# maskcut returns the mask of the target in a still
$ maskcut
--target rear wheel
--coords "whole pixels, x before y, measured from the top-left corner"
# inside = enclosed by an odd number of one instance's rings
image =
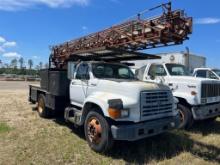
[[[194,122],[193,117],[193,116],[190,109],[184,105],[180,104],[178,104],[178,110],[180,114],[180,124],[179,128],[183,129],[187,129],[191,128]]]
[[[88,114],[85,121],[84,130],[86,139],[89,145],[94,151],[103,153],[104,152],[108,152],[106,151],[110,150],[113,145],[113,140],[108,122],[107,121],[102,115],[97,112],[93,111],[92,111],[88,113]]]
[[[42,94],[40,94],[38,98],[37,109],[39,116],[43,118],[49,118],[51,114],[49,110],[46,106],[46,100],[44,95]]]

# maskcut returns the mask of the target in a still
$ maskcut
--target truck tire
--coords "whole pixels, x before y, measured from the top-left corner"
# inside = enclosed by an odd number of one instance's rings
[[[86,118],[84,126],[84,130],[86,139],[91,149],[93,149],[95,152],[104,153],[108,151],[112,148],[113,144],[113,140],[108,122],[107,121],[102,115],[95,111],[90,111],[92,112],[89,112]]]
[[[180,124],[179,128],[182,129],[187,129],[191,128],[194,122],[193,116],[190,109],[184,105],[180,104],[177,105],[179,106],[177,106],[180,113]]]
[[[39,116],[43,118],[49,118],[51,114],[50,111],[46,106],[46,100],[44,95],[42,94],[40,94],[38,98],[37,109]]]

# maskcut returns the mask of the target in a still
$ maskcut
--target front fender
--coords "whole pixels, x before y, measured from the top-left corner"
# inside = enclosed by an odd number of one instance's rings
[[[130,98],[126,96],[116,94],[112,93],[102,92],[95,92],[90,96],[86,98],[83,107],[84,107],[86,103],[93,103],[99,106],[101,109],[105,117],[110,117],[108,111],[109,106],[108,101],[114,99],[121,99],[123,103],[123,107],[126,108],[128,108],[136,111],[136,115],[134,114],[133,114],[126,119],[127,118],[120,119],[116,119],[116,121],[126,121],[130,120],[133,121],[139,120],[139,117],[140,115],[137,110],[138,110],[137,107],[139,107],[139,99]],[[134,119],[135,117],[135,120]]]
[[[104,115],[108,117],[109,117],[108,110],[108,102],[106,96],[105,98],[100,95],[102,94],[94,94],[94,95],[87,97],[85,100],[83,107],[85,107],[86,103],[92,103],[98,105],[101,109]],[[104,92],[103,95],[104,97]]]
[[[188,104],[193,105],[198,105],[199,103],[199,101],[197,97],[190,94],[188,94],[181,92],[173,92],[174,97],[181,98],[182,98],[186,100]]]

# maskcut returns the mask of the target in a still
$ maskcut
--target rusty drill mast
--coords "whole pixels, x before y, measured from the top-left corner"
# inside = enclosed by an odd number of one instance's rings
[[[109,28],[102,31],[91,34],[87,36],[70,41],[63,44],[52,47],[51,61],[57,68],[61,68],[65,66],[68,59],[73,55],[75,55],[81,52],[95,52],[93,51],[103,47],[110,48],[115,48],[123,50],[131,51],[135,51],[166,46],[181,44],[184,40],[188,39],[188,35],[192,33],[192,17],[186,17],[184,10],[172,10],[171,6],[171,2],[168,3],[163,4],[148,10],[147,11],[152,11],[158,8],[162,8],[163,12],[160,16],[149,19],[143,19],[141,18],[146,12],[146,11],[138,14],[137,18],[132,19],[121,24],[113,26]]]

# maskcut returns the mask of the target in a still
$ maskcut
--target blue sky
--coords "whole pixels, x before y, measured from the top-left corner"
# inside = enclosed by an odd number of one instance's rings
[[[22,56],[26,61],[29,59],[33,59],[35,64],[37,64],[41,61],[45,63],[48,61],[48,57],[50,53],[49,46],[79,37],[103,29],[119,22],[145,9],[153,7],[161,3],[168,2],[163,0],[0,0],[0,59],[4,62],[8,62],[14,57],[18,57]],[[191,52],[208,57],[207,58],[208,66],[220,68],[220,64],[219,60],[220,56],[220,0],[213,0],[208,3],[207,1],[191,0],[173,0],[173,7],[177,9],[185,9],[188,15],[194,17],[194,29],[189,41],[185,41],[183,45],[157,49],[147,50],[148,53],[157,53],[177,51],[184,51],[186,46],[189,46]]]

